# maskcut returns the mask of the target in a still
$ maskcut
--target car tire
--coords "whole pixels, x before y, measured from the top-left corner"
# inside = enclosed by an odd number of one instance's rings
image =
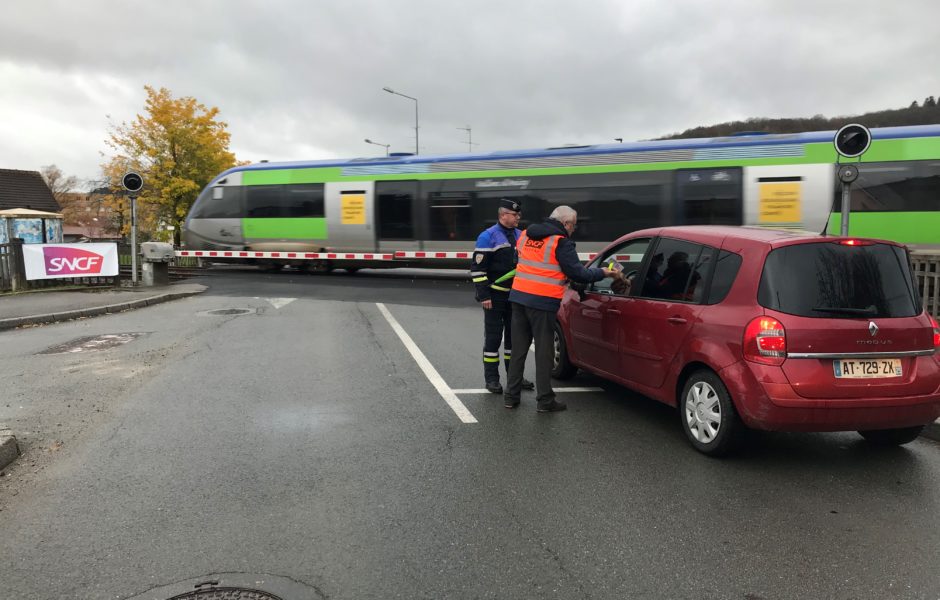
[[[717,457],[725,455],[732,451],[740,441],[743,427],[726,387],[716,373],[705,368],[694,372],[686,379],[678,404],[682,428],[693,447],[704,454]]]
[[[560,380],[569,379],[577,373],[578,368],[571,363],[567,351],[565,339],[560,327],[556,325],[554,329],[553,342],[553,364],[551,372],[551,377]]]
[[[858,433],[870,443],[875,445],[884,446],[897,446],[909,443],[919,437],[925,426],[924,425],[911,427],[890,429],[859,431]]]

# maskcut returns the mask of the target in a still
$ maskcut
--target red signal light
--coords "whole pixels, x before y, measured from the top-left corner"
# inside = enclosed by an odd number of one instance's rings
[[[856,239],[845,239],[838,242],[840,245],[853,246],[866,246],[871,245],[874,243],[869,241]]]
[[[932,316],[929,316],[930,320],[933,330],[933,345],[935,350],[940,349],[940,325],[936,319]]]

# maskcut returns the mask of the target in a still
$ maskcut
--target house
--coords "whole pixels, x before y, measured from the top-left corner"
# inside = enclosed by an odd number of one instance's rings
[[[0,210],[11,209],[27,209],[52,213],[61,213],[61,208],[38,171],[29,171],[6,169],[0,169]]]

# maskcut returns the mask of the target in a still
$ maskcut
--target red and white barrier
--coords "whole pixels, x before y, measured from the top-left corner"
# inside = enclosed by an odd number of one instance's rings
[[[175,255],[179,257],[223,258],[251,258],[305,260],[362,260],[389,261],[394,259],[394,255],[390,253],[352,253],[300,252],[278,251],[269,252],[249,251],[176,251]]]
[[[331,252],[300,252],[278,251],[263,252],[257,251],[176,251],[175,256],[180,257],[223,258],[245,258],[307,260],[348,260],[371,261],[414,260],[464,259],[469,260],[474,252],[412,251],[395,251],[391,253],[353,253]],[[615,259],[622,262],[642,262],[643,255],[615,255]],[[593,259],[599,254],[595,253],[578,253],[579,260],[585,262]]]
[[[396,259],[471,259],[473,252],[447,252],[425,251],[396,251],[394,254]]]

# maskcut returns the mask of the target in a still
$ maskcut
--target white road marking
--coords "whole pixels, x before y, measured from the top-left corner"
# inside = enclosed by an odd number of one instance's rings
[[[478,422],[443,379],[420,349],[383,304],[375,303],[378,308],[430,382],[463,423],[474,423]]]
[[[603,388],[595,387],[572,387],[568,388],[553,388],[554,393],[566,393],[589,392],[604,392]],[[451,391],[455,394],[492,394],[483,387],[482,389],[452,389]]]
[[[256,297],[256,298],[264,300],[272,304],[275,309],[279,309],[287,305],[296,300],[296,298],[262,298]]]

